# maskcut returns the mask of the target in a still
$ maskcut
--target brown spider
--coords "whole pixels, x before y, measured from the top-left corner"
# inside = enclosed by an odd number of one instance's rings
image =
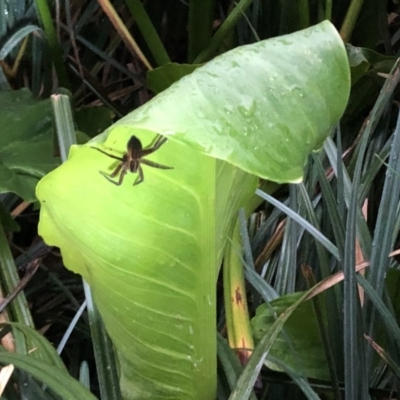
[[[100,172],[104,177],[117,186],[121,185],[127,172],[138,173],[138,176],[133,185],[136,185],[144,181],[143,171],[141,165],[142,164],[161,169],[173,169],[173,167],[165,166],[143,158],[144,157],[154,152],[162,146],[168,139],[160,135],[155,141],[154,144],[150,147],[143,149],[141,141],[136,136],[132,136],[127,143],[127,151],[121,158],[108,153],[96,147],[92,147],[108,156],[121,162],[110,175],[107,174],[101,171]],[[112,179],[118,175],[120,174],[117,182]]]

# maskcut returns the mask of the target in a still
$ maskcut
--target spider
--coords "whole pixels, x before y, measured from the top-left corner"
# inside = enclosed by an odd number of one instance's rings
[[[100,171],[101,174],[112,183],[118,186],[122,184],[124,177],[127,172],[138,173],[138,176],[133,184],[134,186],[139,184],[144,181],[144,176],[141,164],[144,164],[153,167],[163,169],[174,169],[170,167],[159,164],[149,160],[144,159],[144,157],[158,150],[168,139],[160,135],[155,141],[154,144],[150,147],[143,149],[141,141],[136,136],[132,136],[127,143],[127,151],[121,158],[108,153],[96,147],[92,147],[108,156],[121,162],[110,175]],[[118,181],[114,181],[112,178],[116,177],[119,173],[119,177]]]

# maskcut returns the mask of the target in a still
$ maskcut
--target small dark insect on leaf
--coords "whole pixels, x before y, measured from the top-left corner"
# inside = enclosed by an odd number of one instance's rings
[[[151,147],[142,149],[142,143],[136,136],[132,136],[127,143],[127,151],[121,158],[108,153],[96,147],[92,147],[108,156],[121,162],[110,175],[107,174],[101,171],[100,172],[104,177],[117,186],[121,185],[127,172],[138,173],[138,176],[133,185],[137,185],[145,180],[141,165],[142,164],[156,168],[165,169],[174,169],[170,167],[159,164],[149,160],[144,159],[144,157],[158,150],[168,139],[162,136],[158,136]],[[119,174],[118,182],[113,180],[118,174]]]

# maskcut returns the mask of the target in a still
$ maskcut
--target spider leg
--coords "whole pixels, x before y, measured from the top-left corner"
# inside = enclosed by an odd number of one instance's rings
[[[109,175],[102,171],[99,171],[101,175],[105,177],[107,180],[113,184],[118,186],[118,182],[115,182]]]
[[[157,149],[168,140],[167,137],[160,135],[156,138],[156,139],[153,145],[152,146],[152,147]]]
[[[125,174],[126,176],[127,170],[124,168],[123,168],[119,177],[118,183],[115,184],[118,186],[120,186],[122,184]]]
[[[95,147],[90,147],[94,149],[95,149],[104,154],[114,159],[116,159],[120,161],[123,161],[123,158],[116,156],[113,155],[99,148]]]
[[[167,166],[157,163],[154,162],[149,160],[144,159],[140,159],[140,163],[156,168],[163,169],[174,169],[174,167],[171,167]]]
[[[144,176],[143,171],[140,165],[140,163],[137,168],[137,170],[138,176],[133,185],[134,186],[139,184],[143,182],[144,180]]]
[[[150,154],[157,150],[168,140],[167,138],[160,135],[159,135],[152,146],[144,149],[142,150],[141,155],[142,157]]]
[[[121,171],[118,182],[115,181],[111,178],[113,178],[118,175],[118,174],[123,166],[122,164],[121,164],[117,166],[117,167],[113,172],[113,173],[109,175],[105,173],[102,171],[100,171],[101,175],[103,175],[107,180],[116,185],[119,186],[121,185],[124,177],[127,171],[124,169]]]
[[[158,148],[164,143],[168,140],[167,137],[161,135],[157,135],[148,147],[154,148]]]
[[[123,164],[119,164],[115,169],[109,176],[112,178],[116,177],[120,171],[123,166]]]

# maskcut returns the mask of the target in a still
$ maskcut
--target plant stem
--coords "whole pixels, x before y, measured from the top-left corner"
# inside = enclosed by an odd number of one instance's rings
[[[340,35],[344,42],[348,42],[351,36],[357,20],[364,1],[365,0],[352,0],[341,28],[340,31]]]
[[[224,22],[219,28],[213,37],[207,48],[204,48],[202,52],[197,55],[193,63],[202,63],[208,61],[214,54],[220,46],[227,35],[233,28],[237,22],[243,15],[244,11],[252,4],[253,0],[241,0],[232,11],[228,16]]]
[[[212,35],[212,27],[215,5],[215,0],[191,0],[189,7],[189,39],[188,60],[190,64],[203,50],[205,50],[210,43]]]
[[[140,0],[126,0],[128,7],[131,12],[133,17],[137,24],[147,45],[149,48],[154,59],[159,66],[161,66],[170,62],[170,59],[162,42],[144,7]]]
[[[46,0],[35,0],[36,6],[41,21],[46,34],[47,39],[50,50],[51,57],[58,76],[59,82],[59,86],[69,89],[70,86],[63,58],[63,51],[59,44],[56,32],[54,27],[52,18],[50,10]]]
[[[128,49],[132,54],[133,56],[137,56],[149,70],[153,69],[151,65],[141,50],[132,36],[114,8],[109,0],[98,0],[98,2],[102,8],[121,37]]]

